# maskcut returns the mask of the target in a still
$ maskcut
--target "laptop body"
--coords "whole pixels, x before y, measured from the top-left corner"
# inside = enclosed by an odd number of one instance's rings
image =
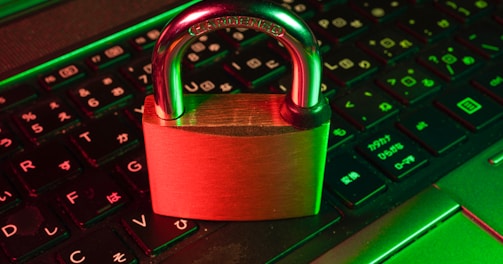
[[[501,107],[498,92],[498,42],[486,37],[499,33],[499,6],[493,3],[472,17],[461,18],[443,2],[414,3],[395,1],[368,9],[365,1],[285,2],[307,19],[322,43],[326,92],[334,111],[322,209],[317,216],[289,220],[250,222],[214,222],[161,217],[150,212],[145,172],[134,174],[145,162],[138,116],[141,112],[142,95],[151,93],[148,81],[141,83],[156,33],[173,15],[192,3],[163,1],[102,3],[79,1],[61,1],[4,20],[1,25],[0,91],[8,100],[1,112],[3,137],[2,170],[5,204],[2,208],[2,245],[4,262],[53,263],[77,263],[85,260],[139,263],[228,262],[248,263],[275,262],[355,263],[448,260],[497,260],[501,255],[501,201],[498,160],[501,147]],[[227,47],[236,58],[219,57],[193,62],[188,58],[186,92],[203,89],[207,76],[201,74],[212,61],[219,65],[210,75],[225,76],[224,84],[232,79],[233,92],[281,92],[288,80],[288,60],[279,55],[261,58],[256,51],[262,49],[277,50],[269,39],[247,32],[231,31],[213,35],[211,40]],[[79,97],[82,87],[97,93],[96,82],[119,82],[127,95],[111,102],[95,110]],[[252,83],[241,78],[250,76],[223,69],[231,62],[244,62],[253,59],[281,61],[281,69],[272,69],[273,76],[262,80],[251,73]],[[105,124],[115,124],[128,133],[131,144],[108,146],[110,138],[103,136],[104,146],[87,146],[85,134]],[[37,133],[44,124],[33,119],[45,113],[39,107],[56,102],[67,110],[63,126]],[[47,175],[36,168],[43,168],[47,152],[63,159],[55,165],[71,168],[63,174],[49,166]],[[430,12],[437,27],[417,27],[416,11]],[[41,217],[34,234],[20,232],[27,227],[15,217],[27,219]],[[383,158],[373,142],[388,140],[385,150],[400,154]],[[90,198],[82,202],[83,194],[91,189],[106,201],[101,204]],[[475,27],[481,24],[491,33],[479,36],[486,42],[476,42]],[[381,18],[371,17],[377,7],[391,13]],[[420,94],[407,95],[407,88],[420,90]],[[354,22],[344,29],[342,20]],[[106,53],[115,53],[117,57],[107,58]],[[111,130],[98,129],[104,136]],[[11,105],[10,98],[22,98]],[[393,49],[397,44],[407,50]],[[93,60],[99,54],[104,61]],[[480,255],[481,247],[489,252]],[[241,32],[244,39],[235,39]]]

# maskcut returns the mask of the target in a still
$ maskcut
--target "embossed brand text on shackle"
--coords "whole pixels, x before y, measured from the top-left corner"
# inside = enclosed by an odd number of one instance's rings
[[[190,35],[194,36],[198,36],[205,33],[223,28],[229,27],[230,26],[251,28],[256,30],[271,34],[272,36],[277,37],[283,35],[284,29],[280,26],[266,20],[258,18],[245,16],[226,16],[224,17],[214,18],[196,24],[190,27],[188,31]]]

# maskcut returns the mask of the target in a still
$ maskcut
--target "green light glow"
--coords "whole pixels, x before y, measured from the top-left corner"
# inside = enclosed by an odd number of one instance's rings
[[[459,210],[459,207],[455,206],[434,218],[427,224],[422,227],[415,232],[411,234],[400,242],[395,245],[371,262],[372,264],[377,263],[382,263],[382,261],[398,251],[406,245],[417,238],[420,234],[425,233],[434,226],[438,223],[445,219],[450,215],[454,214],[455,212]]]
[[[56,66],[75,59],[75,57],[85,54],[102,46],[115,41],[124,37],[143,30],[149,29],[154,25],[164,22],[165,23],[172,17],[194,3],[199,2],[199,0],[194,0],[182,5],[181,5],[166,12],[146,20],[135,25],[113,34],[87,45],[65,54],[61,56],[43,63],[30,69],[0,81],[0,87],[4,87],[12,84],[20,80],[31,77],[38,73],[45,71],[49,68]]]

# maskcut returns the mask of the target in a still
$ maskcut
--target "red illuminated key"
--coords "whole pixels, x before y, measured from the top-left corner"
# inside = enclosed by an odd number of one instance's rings
[[[59,200],[76,224],[81,227],[87,227],[100,220],[124,205],[129,199],[125,192],[105,174],[98,172],[91,172],[70,183],[70,184],[63,189],[59,191]]]
[[[5,253],[12,261],[21,262],[33,256],[42,252],[68,237],[68,231],[61,223],[59,219],[48,209],[40,206],[29,205],[18,210],[9,213],[0,220],[0,242]]]
[[[70,128],[78,124],[79,118],[75,111],[67,105],[68,104],[58,97],[55,97],[50,99],[38,102],[34,105],[26,108],[16,114],[15,119],[20,127],[33,142],[39,143],[49,136],[61,133]]]
[[[158,254],[164,250],[169,246],[196,231],[198,227],[194,221],[158,215],[147,209],[149,207],[142,207],[143,209],[139,211],[137,210],[128,214],[122,218],[122,223],[127,231],[144,251],[146,255],[154,255]]]
[[[52,188],[57,184],[69,179],[71,177],[80,174],[81,166],[73,156],[63,145],[54,142],[49,144],[46,144],[31,151],[22,152],[12,158],[11,162],[20,180],[28,191],[32,194],[38,194],[48,189]]]
[[[75,242],[58,252],[58,259],[60,263],[71,264],[78,264],[80,263],[85,264],[89,263],[112,264],[122,263],[123,264],[132,264],[137,263],[137,259],[131,251],[119,238],[113,231],[105,229],[101,229]]]
[[[116,115],[110,115],[88,123],[86,126],[73,131],[70,135],[71,140],[90,164],[96,167],[107,162],[137,145],[139,141],[139,137],[133,127],[124,123],[121,117]]]

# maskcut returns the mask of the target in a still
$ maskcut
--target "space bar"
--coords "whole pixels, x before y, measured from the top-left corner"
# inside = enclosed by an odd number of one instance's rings
[[[377,220],[337,246],[324,254],[312,262],[313,264],[336,263],[378,263],[389,257],[398,251],[404,246],[413,241],[418,237],[426,232],[440,222],[443,221],[461,209],[460,205],[450,198],[444,193],[434,187],[430,187]]]
[[[322,202],[319,215],[283,220],[248,222],[232,222],[213,233],[178,252],[173,256],[161,263],[264,263],[271,261],[292,250],[299,246],[311,237],[335,223],[339,221],[341,217],[337,210],[331,206]]]

